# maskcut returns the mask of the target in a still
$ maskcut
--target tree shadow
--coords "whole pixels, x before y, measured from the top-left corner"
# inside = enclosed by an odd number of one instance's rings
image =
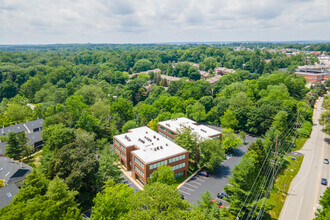
[[[324,141],[328,144],[330,144],[330,138],[325,138]]]
[[[212,177],[218,179],[225,178],[231,174],[231,170],[230,170],[229,166],[225,166],[221,165],[220,167],[215,170],[212,174]]]

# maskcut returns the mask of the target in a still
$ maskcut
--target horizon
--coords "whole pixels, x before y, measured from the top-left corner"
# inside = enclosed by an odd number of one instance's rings
[[[96,43],[89,42],[83,43],[70,42],[66,43],[37,43],[15,44],[1,44],[0,42],[0,47],[3,46],[38,46],[59,45],[167,45],[172,45],[179,44],[183,45],[194,44],[206,45],[223,44],[232,44],[236,43],[243,44],[263,43],[276,44],[286,44],[290,43],[297,44],[309,44],[326,43],[330,43],[330,40],[307,40],[277,41],[266,41],[268,40],[263,41],[259,40],[261,41],[193,41],[171,42],[156,42],[134,43],[129,42],[121,43],[108,43],[104,42]]]

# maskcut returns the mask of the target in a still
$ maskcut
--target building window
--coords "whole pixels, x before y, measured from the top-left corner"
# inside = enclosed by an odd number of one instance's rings
[[[150,170],[154,169],[162,165],[167,165],[167,160],[159,162],[158,163],[152,164],[149,166]]]
[[[174,142],[174,139],[172,137],[168,136],[167,137],[168,139]]]
[[[167,130],[163,127],[161,126],[160,126],[159,127],[159,128],[165,131]]]
[[[143,178],[144,176],[144,172],[143,172],[136,166],[135,165],[135,169]]]
[[[115,139],[115,144],[118,146],[120,146],[119,142]]]
[[[142,168],[144,168],[144,164],[138,159],[135,157],[135,162]]]
[[[217,136],[211,137],[214,139],[219,139],[219,135]]]
[[[185,159],[185,155],[186,154],[182,155],[169,159],[169,163],[171,163],[181,160]]]
[[[116,147],[115,148],[116,152],[119,154],[120,154],[120,150]]]
[[[185,163],[181,163],[181,164],[176,165],[171,168],[173,171],[181,168],[185,167]]]
[[[175,176],[173,177],[179,177],[184,175],[184,171],[182,171],[173,175]]]
[[[166,136],[163,132],[159,131],[159,132],[162,136],[166,137]]]
[[[168,133],[172,135],[175,135],[174,132],[173,132],[169,130],[167,130]]]
[[[115,139],[115,144],[118,146],[126,153],[126,148]]]

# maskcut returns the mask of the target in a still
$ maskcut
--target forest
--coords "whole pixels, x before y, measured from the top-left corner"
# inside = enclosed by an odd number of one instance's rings
[[[313,105],[318,96],[323,94],[324,87],[317,85],[309,89],[305,87],[306,82],[304,78],[294,74],[295,68],[299,65],[311,64],[318,61],[315,55],[299,55],[288,56],[282,53],[272,53],[261,49],[236,51],[229,45],[73,45],[65,46],[57,45],[31,48],[23,47],[2,48],[0,52],[0,127],[7,126],[39,118],[44,118],[42,136],[44,143],[40,163],[27,178],[23,186],[10,205],[0,209],[0,219],[80,219],[82,212],[93,209],[91,219],[206,219],[233,218],[246,197],[254,180],[252,177],[257,173],[276,135],[284,135],[288,122],[298,114],[304,112],[299,130],[298,139],[308,138],[312,128]],[[229,210],[221,210],[211,203],[208,192],[203,193],[198,204],[193,206],[182,200],[173,183],[158,181],[146,185],[145,190],[134,193],[133,189],[122,183],[121,172],[116,165],[117,157],[111,147],[113,136],[141,126],[147,126],[155,130],[158,122],[184,116],[201,123],[206,123],[219,126],[232,133],[243,132],[263,138],[252,144],[241,162],[234,171],[233,177],[230,181],[234,188],[226,189],[232,196]],[[213,86],[206,80],[201,80],[199,69],[214,75],[214,67],[225,67],[236,71],[223,76]],[[161,69],[161,74],[180,77],[180,80],[168,83],[160,78],[160,73],[143,74],[144,71],[153,70],[157,68]],[[18,153],[12,156],[19,160],[24,156],[18,148]],[[135,77],[130,77],[134,73],[142,73]],[[319,46],[329,49],[329,44]],[[198,67],[193,67],[190,63],[197,63]],[[203,146],[206,153],[209,145]],[[27,104],[34,105],[33,110]]]

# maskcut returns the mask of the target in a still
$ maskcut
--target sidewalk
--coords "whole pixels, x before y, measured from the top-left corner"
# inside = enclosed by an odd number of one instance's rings
[[[133,185],[134,183],[136,187],[137,186],[140,190],[144,190],[144,188],[139,184],[141,183],[139,183],[131,176],[131,172],[129,171],[124,170],[122,167],[123,166],[118,165],[120,166],[118,166],[125,176],[132,181]]]

